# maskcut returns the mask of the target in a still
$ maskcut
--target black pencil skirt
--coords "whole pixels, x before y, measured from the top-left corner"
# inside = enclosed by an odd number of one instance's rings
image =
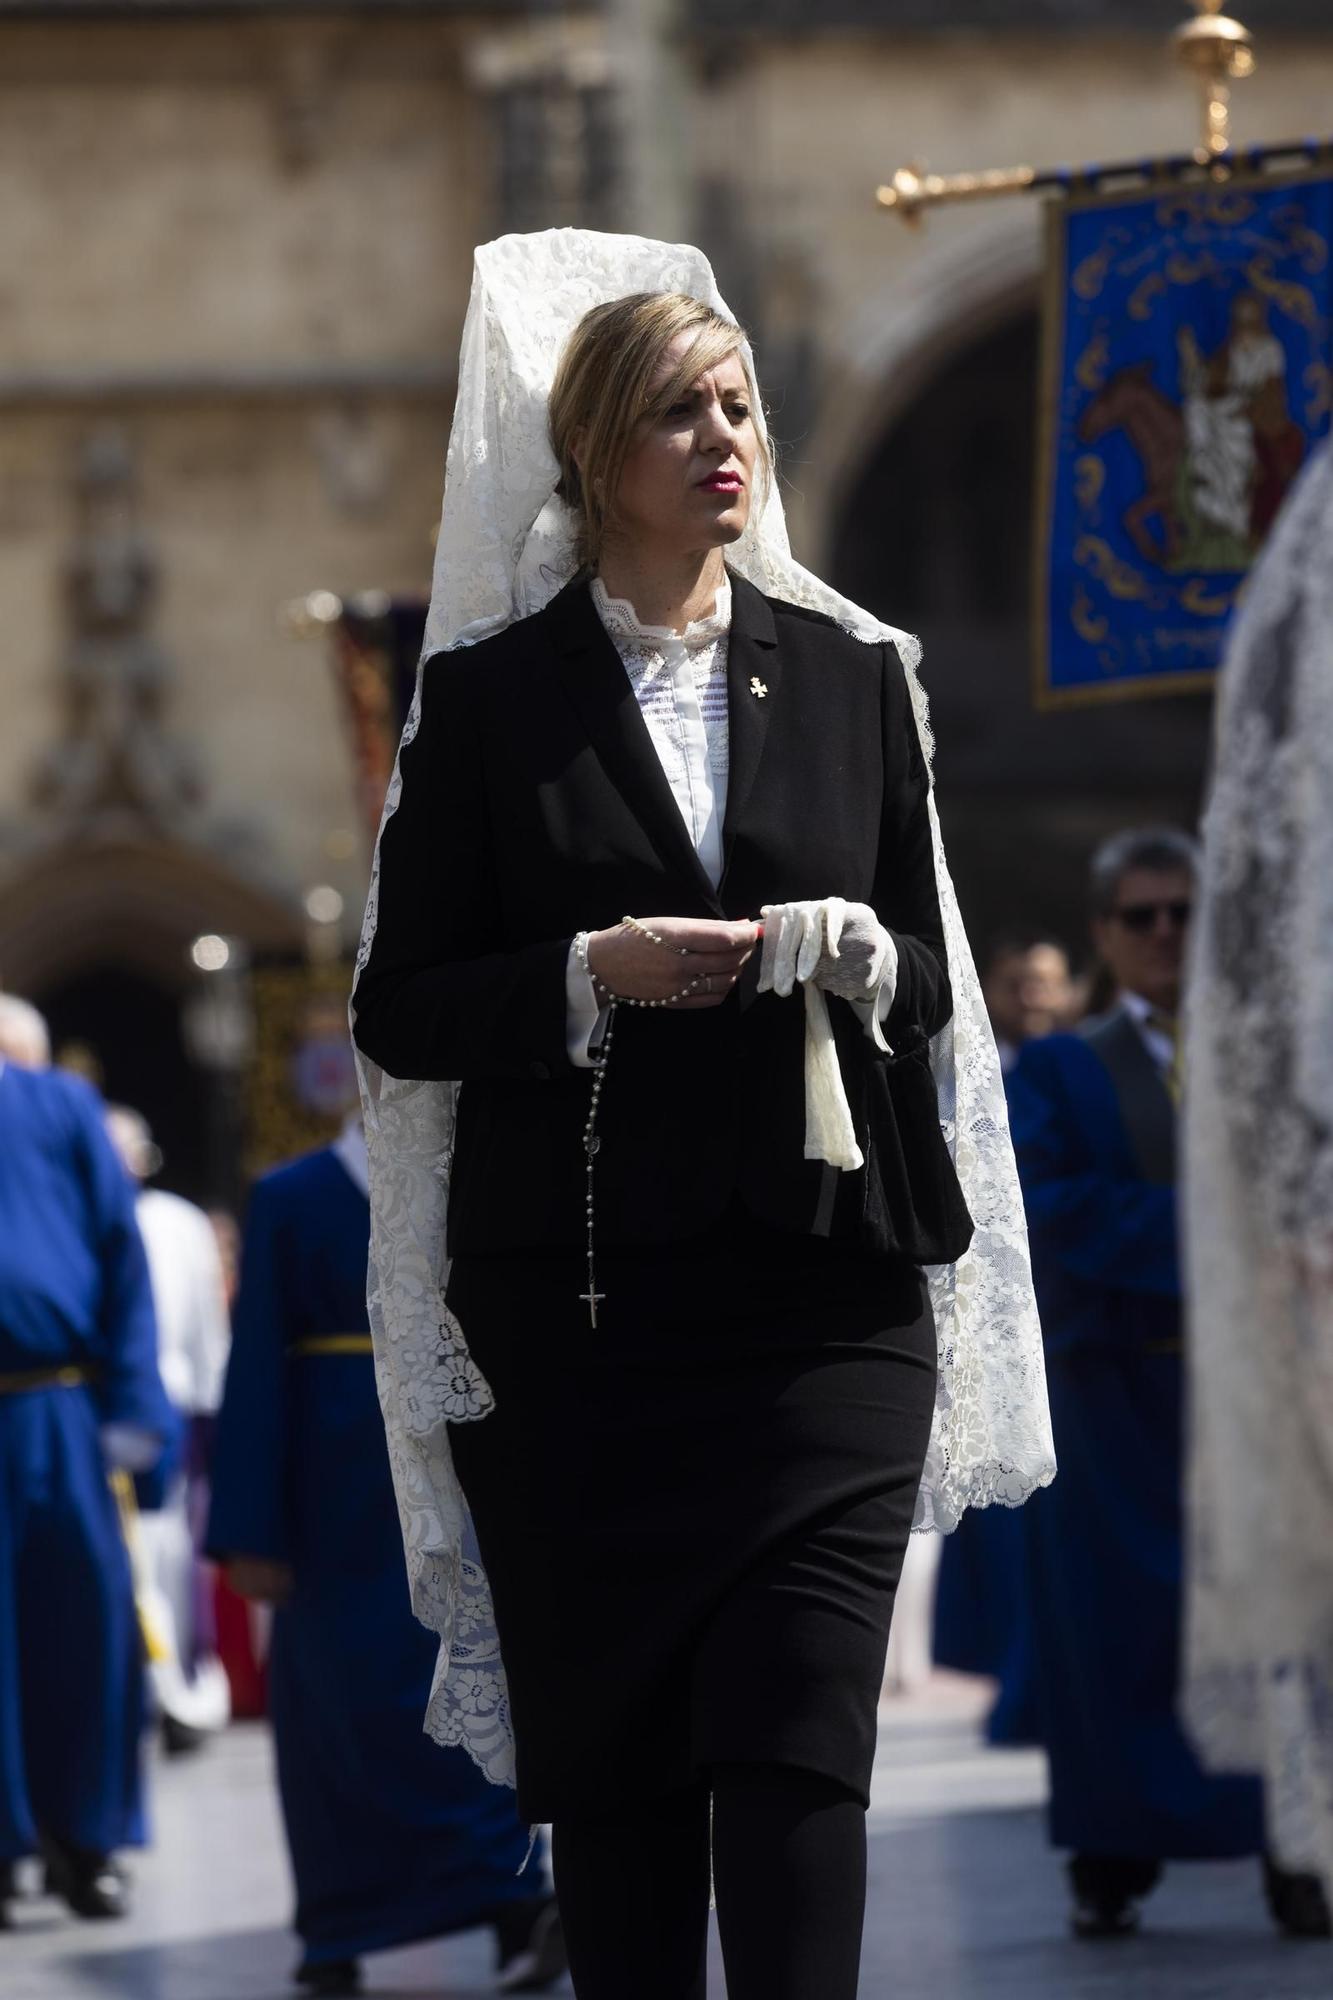
[[[452,1426],[451,1442],[492,1590],[516,1736],[519,1810],[530,1821],[608,1814],[691,1785],[715,1762],[779,1762],[831,1776],[867,1800],[889,1626],[930,1430],[936,1375],[935,1333],[921,1273],[827,1241],[779,1235],[735,1213],[705,1238],[599,1257],[599,1326],[590,1328],[581,1258],[457,1259],[447,1297],[497,1401],[484,1421]]]

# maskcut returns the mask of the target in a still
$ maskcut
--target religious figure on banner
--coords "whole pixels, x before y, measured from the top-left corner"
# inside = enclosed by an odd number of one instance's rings
[[[1046,359],[1047,431],[1043,469],[1048,560],[1038,607],[1038,700],[1043,706],[1210,685],[1236,597],[1310,451],[1329,428],[1327,383],[1333,350],[1333,176],[1319,168],[1295,176],[1237,175],[1227,187],[1071,198],[1052,207]]]
[[[1187,507],[1191,502],[1198,532],[1220,534],[1225,542],[1216,560],[1200,549],[1192,567],[1222,569],[1245,567],[1262,543],[1306,455],[1305,438],[1291,418],[1288,396],[1286,349],[1270,328],[1266,303],[1254,292],[1243,292],[1233,303],[1228,338],[1212,356],[1204,356],[1191,325],[1182,325],[1177,336],[1184,401],[1188,470]]]

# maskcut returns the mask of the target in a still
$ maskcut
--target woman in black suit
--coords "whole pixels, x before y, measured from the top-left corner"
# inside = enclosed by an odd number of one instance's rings
[[[491,1583],[516,1740],[520,1810],[553,1823],[556,1878],[579,2000],[702,2000],[711,1852],[730,2000],[854,2000],[864,1900],[864,1825],[888,1625],[931,1425],[937,1354],[921,1267],[958,1258],[972,1230],[940,1127],[926,1047],[952,1010],[921,749],[899,660],[817,613],[765,596],[724,564],[769,473],[737,327],[695,299],[672,293],[629,296],[585,315],[565,351],[549,404],[563,497],[580,517],[582,569],[542,612],[424,666],[419,729],[401,754],[402,795],[381,836],[378,920],[356,992],[356,1042],[391,1077],[460,1079],[448,1223],[448,1305],[495,1400],[484,1421],[452,1424],[450,1442]],[[796,932],[808,941],[803,971],[822,995],[849,1122],[845,1158],[817,1138],[806,1014],[773,977]]]

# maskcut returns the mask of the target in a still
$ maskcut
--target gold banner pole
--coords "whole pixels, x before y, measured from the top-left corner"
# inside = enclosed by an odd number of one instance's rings
[[[912,225],[919,224],[924,211],[933,206],[1064,189],[1074,180],[1142,180],[1155,171],[1165,174],[1207,169],[1208,177],[1222,181],[1229,176],[1231,84],[1254,74],[1255,60],[1250,31],[1237,20],[1220,12],[1224,0],[1192,0],[1196,17],[1176,30],[1171,41],[1179,60],[1196,75],[1202,100],[1201,142],[1192,152],[1145,166],[1143,160],[1106,166],[1072,175],[1060,169],[1040,170],[1024,165],[944,175],[928,172],[920,162],[900,167],[875,193],[876,205]],[[1303,150],[1297,143],[1266,150],[1274,155]]]
[[[1202,99],[1202,139],[1197,155],[1201,164],[1211,164],[1229,151],[1231,82],[1251,77],[1256,67],[1251,34],[1242,23],[1221,13],[1222,0],[1192,0],[1197,12],[1195,19],[1182,25],[1171,38],[1179,59],[1197,75]]]

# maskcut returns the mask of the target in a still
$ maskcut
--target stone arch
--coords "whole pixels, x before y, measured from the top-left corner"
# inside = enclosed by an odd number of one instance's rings
[[[920,292],[874,328],[865,316],[848,330],[857,370],[881,366],[886,378],[856,396],[864,420],[825,496],[823,571],[840,589],[889,620],[920,633],[938,740],[941,811],[960,899],[975,940],[1010,929],[1041,928],[1082,945],[1086,861],[1097,840],[1118,827],[1147,820],[1194,824],[1208,755],[1209,703],[1196,695],[1039,714],[1032,699],[1031,660],[1038,396],[1035,231],[1029,258],[1016,263],[1002,233],[988,251],[958,262],[954,251],[921,272]]]
[[[254,957],[291,959],[302,951],[303,931],[298,910],[204,852],[128,833],[95,842],[55,843],[31,854],[0,890],[0,984],[30,999],[48,1015],[57,1047],[81,1044],[92,1053],[107,1097],[130,1102],[148,1117],[166,1157],[164,1184],[199,1201],[234,1203],[240,1195],[239,1103],[236,1073],[203,1061],[188,1031],[190,1001],[203,984],[188,955],[191,939],[210,930],[242,940]]]
[[[243,939],[255,954],[299,952],[303,938],[299,912],[274,892],[254,884],[210,855],[169,842],[129,836],[90,843],[60,843],[41,849],[0,888],[0,980],[9,989],[34,994],[94,962],[114,963],[184,996],[193,979],[186,947],[194,937],[209,930]]]
[[[1003,215],[993,211],[962,234],[927,236],[900,255],[892,278],[849,316],[825,379],[821,417],[810,442],[804,531],[813,546],[816,570],[826,575],[831,567],[837,519],[868,458],[932,377],[979,337],[1035,308],[1041,269],[1040,231],[1031,212],[1017,205]],[[887,229],[903,226],[886,218]]]

